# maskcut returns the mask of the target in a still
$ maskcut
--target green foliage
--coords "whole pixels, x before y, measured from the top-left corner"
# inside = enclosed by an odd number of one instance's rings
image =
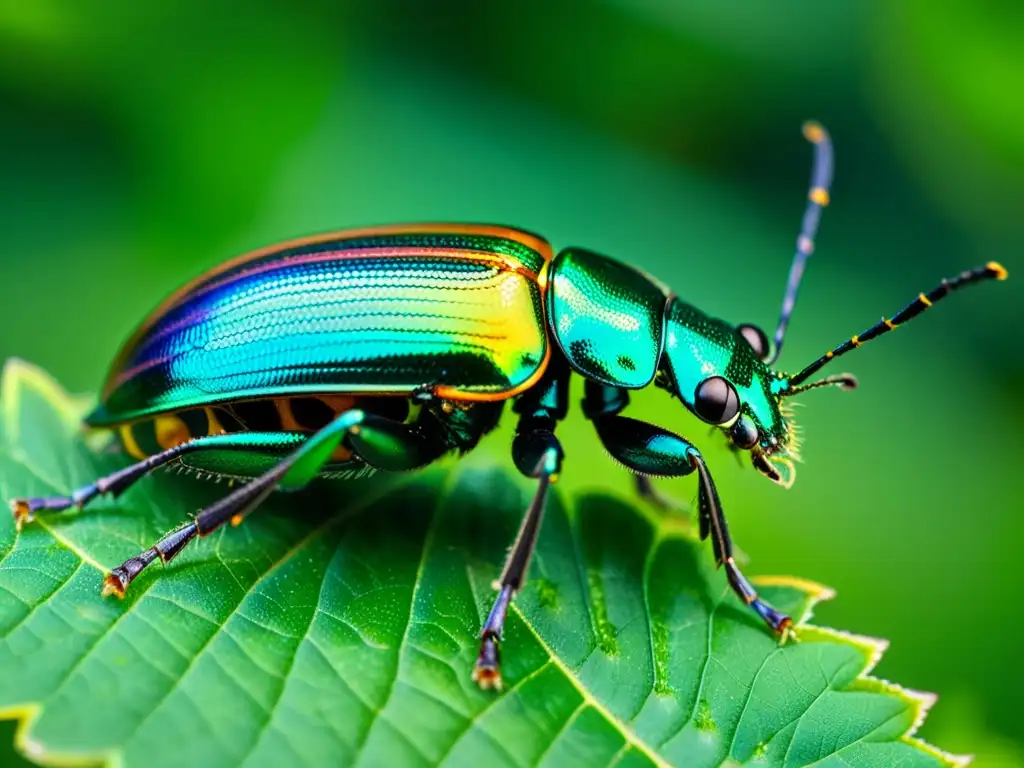
[[[113,760],[126,766],[356,763],[362,765],[718,765],[724,763],[951,766],[956,760],[912,738],[932,698],[865,676],[884,650],[881,642],[811,626],[805,621],[828,590],[793,578],[761,579],[761,589],[776,605],[800,618],[799,643],[781,647],[729,591],[704,550],[677,522],[655,518],[607,495],[553,496],[528,585],[511,613],[505,644],[507,690],[501,696],[478,691],[469,679],[478,628],[492,597],[490,586],[524,505],[523,485],[484,460],[470,459],[448,468],[378,481],[317,487],[302,496],[279,497],[239,528],[224,530],[193,546],[165,571],[155,568],[138,579],[124,602],[99,599],[102,572],[145,546],[195,506],[216,497],[219,489],[169,477],[146,480],[119,500],[103,500],[84,513],[45,517],[18,534],[6,515],[0,525],[0,717],[21,719],[16,747],[41,764]],[[1,495],[62,493],[120,464],[120,457],[84,444],[77,427],[80,407],[39,370],[14,361],[6,367],[0,389]]]

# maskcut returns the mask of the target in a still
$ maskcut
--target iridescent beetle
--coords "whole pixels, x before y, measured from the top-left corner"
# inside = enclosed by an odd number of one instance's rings
[[[721,428],[736,450],[749,452],[754,468],[778,484],[793,482],[794,436],[783,407],[784,400],[821,385],[857,386],[849,373],[808,381],[825,364],[908,321],[960,287],[990,278],[1004,279],[1007,271],[993,262],[950,279],[792,375],[774,370],[832,177],[830,137],[811,122],[803,130],[816,149],[809,198],[773,344],[753,324],[734,326],[705,314],[634,268],[579,248],[554,253],[546,241],[525,231],[495,226],[437,224],[396,226],[340,232],[287,242],[230,261],[178,290],[144,321],[115,359],[98,407],[85,420],[89,427],[116,429],[134,464],[75,491],[68,497],[16,499],[11,506],[19,527],[40,512],[82,507],[99,494],[118,495],[151,470],[176,462],[209,474],[251,480],[107,574],[102,594],[123,596],[131,581],[154,560],[170,561],[195,537],[209,534],[228,521],[237,524],[275,489],[300,489],[317,476],[343,477],[419,468],[452,451],[467,452],[496,424],[507,400],[519,420],[511,454],[518,470],[539,482],[499,581],[499,592],[480,634],[481,647],[472,677],[483,687],[501,686],[499,644],[509,603],[522,586],[538,533],[549,484],[561,469],[564,453],[554,432],[566,413],[569,376],[577,373],[586,381],[582,408],[609,453],[636,475],[641,495],[658,500],[648,476],[698,475],[698,515],[701,538],[711,536],[715,558],[735,592],[784,640],[792,620],[762,601],[734,562],[729,534],[712,475],[700,451],[684,438],[655,425],[623,416],[631,391],[653,385],[667,390],[700,419]]]

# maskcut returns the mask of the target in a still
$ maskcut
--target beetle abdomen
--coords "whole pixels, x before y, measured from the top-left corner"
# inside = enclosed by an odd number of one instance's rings
[[[127,453],[135,459],[143,459],[200,437],[247,432],[276,433],[282,432],[312,434],[328,424],[344,412],[355,408],[403,422],[411,417],[410,401],[403,397],[360,397],[345,395],[317,395],[245,401],[161,414],[124,424],[119,427],[119,437]],[[350,450],[339,446],[331,457],[332,463],[349,461],[352,457]]]
[[[380,238],[325,237],[299,246],[291,244],[214,272],[188,287],[150,319],[124,348],[106,384],[102,405],[87,420],[101,427],[159,413],[239,400],[323,392],[406,394],[427,386],[448,398],[503,399],[526,387],[542,373],[548,354],[541,292],[534,266],[545,261],[544,253],[529,261],[510,251],[523,244],[506,238],[489,251],[470,249],[451,235],[392,235],[380,246]],[[479,234],[469,238],[475,249],[486,247]]]

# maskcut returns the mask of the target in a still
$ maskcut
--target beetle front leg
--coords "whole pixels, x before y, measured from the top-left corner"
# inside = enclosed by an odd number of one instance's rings
[[[632,470],[646,475],[681,476],[697,472],[699,481],[698,501],[700,536],[702,541],[711,535],[714,555],[718,566],[725,568],[727,579],[734,592],[761,617],[763,621],[785,641],[792,633],[792,619],[761,599],[735,563],[730,535],[715,484],[704,459],[698,450],[682,437],[649,423],[617,415],[598,415],[592,418],[602,443],[612,456]]]
[[[165,535],[150,548],[113,569],[104,580],[103,594],[123,597],[131,581],[158,558],[166,565],[196,536],[207,536],[229,521],[236,526],[277,488],[295,490],[305,487],[322,469],[342,441],[364,462],[378,469],[389,471],[412,469],[434,460],[447,449],[447,444],[438,438],[427,435],[415,427],[354,409],[341,414],[330,424],[308,438],[292,437],[302,443],[271,469],[200,512],[191,520]]]
[[[177,458],[181,455],[180,445],[96,480],[71,492],[68,496],[37,497],[12,499],[9,504],[15,523],[16,530],[20,531],[24,525],[34,521],[38,512],[62,512],[72,509],[81,509],[97,496],[109,493],[116,496],[136,481],[153,470]]]
[[[585,384],[585,396],[583,402],[583,410],[586,417],[595,423],[598,418],[615,416],[622,412],[630,403],[628,391],[624,388],[602,384],[588,380]],[[686,505],[671,498],[659,491],[647,473],[640,471],[634,471],[634,483],[637,494],[642,500],[662,512],[681,512],[687,509]]]

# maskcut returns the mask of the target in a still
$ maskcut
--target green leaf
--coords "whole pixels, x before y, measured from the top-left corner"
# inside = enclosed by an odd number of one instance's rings
[[[504,643],[506,692],[480,692],[470,680],[478,629],[493,596],[490,586],[516,529],[529,487],[484,457],[406,476],[314,488],[299,496],[279,496],[240,527],[221,531],[191,547],[166,570],[155,567],[137,579],[124,602],[99,598],[102,572],[145,547],[194,508],[215,498],[224,488],[168,476],[147,479],[116,501],[104,499],[80,513],[44,516],[18,534],[7,515],[0,523],[0,717],[20,719],[15,745],[22,754],[42,764],[105,762],[123,765],[588,765],[954,765],[958,760],[911,737],[933,699],[867,676],[885,644],[807,624],[813,604],[829,596],[828,589],[793,578],[760,579],[759,587],[770,600],[799,619],[799,642],[782,647],[732,594],[705,551],[676,520],[663,520],[607,495],[553,496],[528,584],[512,609]],[[5,496],[62,493],[124,463],[116,452],[85,443],[78,425],[81,407],[37,368],[11,361],[0,384],[0,492]]]

